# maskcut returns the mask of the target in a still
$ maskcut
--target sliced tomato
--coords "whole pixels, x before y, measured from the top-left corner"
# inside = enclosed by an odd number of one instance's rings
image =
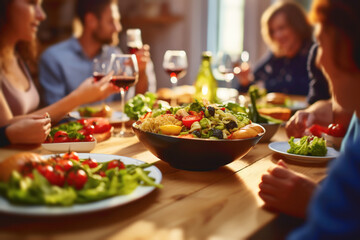
[[[76,121],[78,122],[84,126],[87,126],[89,124],[87,119],[80,119]]]
[[[322,133],[327,133],[327,128],[323,126],[315,124],[313,125],[309,128],[309,130],[311,134],[318,137],[322,137]]]
[[[105,133],[111,130],[111,126],[112,127],[108,120],[104,118],[92,118],[88,119],[88,124],[94,126],[94,129],[93,133],[96,134],[101,133]]]
[[[88,180],[87,175],[85,171],[81,169],[80,169],[76,171],[72,171],[67,175],[67,179],[66,180],[69,186],[74,186],[77,190],[82,189],[87,181]]]
[[[78,152],[68,152],[63,155],[63,159],[67,159],[67,160],[71,159],[77,161],[79,161],[79,157],[77,153]]]
[[[189,115],[188,116],[184,116],[182,119],[182,122],[185,127],[190,128],[191,128],[191,125],[195,122],[197,122],[201,120],[202,118],[201,116]]]
[[[151,117],[152,113],[153,112],[147,112],[147,113],[142,116],[141,116],[139,120],[143,121],[144,120],[150,117]]]
[[[346,133],[346,128],[341,124],[335,124],[333,123],[329,125],[327,130],[327,134],[328,134],[335,137],[344,137]]]
[[[182,138],[194,138],[194,135],[192,134],[182,134],[184,135],[180,135],[177,137]]]
[[[98,163],[94,160],[90,158],[82,162],[83,165],[87,165],[91,168],[94,168],[98,166]]]
[[[113,160],[109,162],[107,166],[107,169],[117,168],[116,167],[119,169],[125,169],[125,165],[122,161],[118,160]]]

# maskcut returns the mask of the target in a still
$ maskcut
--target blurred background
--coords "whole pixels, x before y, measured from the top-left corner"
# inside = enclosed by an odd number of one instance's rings
[[[201,53],[207,49],[215,55],[220,51],[238,54],[245,50],[249,52],[250,63],[256,63],[267,50],[260,33],[260,18],[263,11],[275,0],[172,0],[119,0],[119,5],[123,29],[120,35],[120,48],[126,53],[126,30],[130,28],[141,28],[143,42],[150,45],[151,56],[154,63],[157,80],[157,88],[170,87],[169,77],[165,72],[162,66],[163,57],[166,50],[172,49],[174,50],[181,49],[186,51],[189,65],[186,76],[179,81],[179,85],[193,84],[196,78],[201,59]],[[39,32],[40,48],[40,53],[53,44],[66,39],[73,34],[74,0],[47,0],[42,3],[48,18],[41,24]],[[311,0],[298,0],[305,8],[309,8]],[[238,84],[234,80],[232,83],[234,87]]]

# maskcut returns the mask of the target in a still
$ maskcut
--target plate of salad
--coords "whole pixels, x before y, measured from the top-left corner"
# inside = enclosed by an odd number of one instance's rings
[[[115,155],[87,153],[78,153],[71,152],[59,155],[46,155],[41,157],[46,158],[45,162],[28,165],[24,165],[19,171],[12,171],[11,176],[7,182],[0,182],[0,212],[15,214],[41,216],[55,216],[85,213],[107,209],[127,204],[147,195],[152,192],[155,188],[162,188],[161,182],[162,174],[158,168],[149,164],[136,159]]]
[[[288,142],[273,142],[269,144],[269,148],[273,151],[278,153],[282,155],[287,159],[299,162],[306,163],[319,163],[326,162],[335,158],[339,157],[339,152],[334,149],[335,148],[330,147],[326,147],[326,141],[322,138],[311,136],[305,136],[300,139],[295,139],[292,136]]]

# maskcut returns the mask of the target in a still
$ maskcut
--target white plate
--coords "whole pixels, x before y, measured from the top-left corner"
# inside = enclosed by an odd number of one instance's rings
[[[55,216],[68,215],[92,212],[95,211],[108,209],[114,207],[123,205],[134,201],[148,194],[153,191],[156,187],[148,186],[138,186],[131,194],[125,195],[117,196],[94,202],[82,204],[75,204],[72,206],[67,207],[51,206],[24,206],[14,205],[10,203],[2,197],[0,197],[0,212],[4,212],[14,214],[44,216]],[[138,165],[145,163],[139,160],[127,157],[115,155],[101,154],[93,154],[79,153],[79,158],[86,158],[90,157],[95,159],[99,162],[106,162],[115,159],[121,159],[125,165],[129,164],[133,164]],[[162,175],[159,169],[155,166],[151,166],[145,169],[150,172],[149,175],[150,177],[154,178],[156,183],[160,183],[162,179]],[[52,155],[47,155],[43,157],[49,157]]]
[[[114,124],[118,123],[125,122],[129,121],[130,119],[127,115],[119,111],[113,111],[112,114],[113,115],[109,118],[107,118],[110,124]],[[74,111],[69,113],[69,116],[77,119],[86,118],[88,117],[81,117],[79,113],[80,112]]]
[[[89,152],[95,148],[97,142],[96,141],[86,142],[74,142],[54,143],[42,143],[42,147],[47,150],[49,151],[58,152],[66,152],[70,151],[83,152]]]
[[[287,108],[290,108],[293,112],[299,110],[305,109],[308,105],[308,103],[304,101],[292,101],[291,105]]]
[[[273,142],[268,145],[270,149],[282,155],[288,159],[291,160],[304,163],[320,163],[325,162],[338,157],[339,156],[339,152],[334,149],[330,147],[327,147],[327,152],[326,156],[321,157],[317,156],[309,156],[286,153],[290,146],[288,142]]]

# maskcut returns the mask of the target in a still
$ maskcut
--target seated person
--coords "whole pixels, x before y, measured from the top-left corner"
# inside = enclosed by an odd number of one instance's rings
[[[45,19],[45,15],[41,7],[40,1],[33,2],[31,1],[14,0],[12,1],[0,1],[0,106],[0,111],[1,115],[0,122],[0,126],[4,126],[12,123],[28,114],[33,114],[42,115],[46,113],[50,114],[52,121],[57,122],[67,113],[80,105],[93,102],[98,101],[118,92],[118,88],[109,83],[112,73],[110,73],[94,84],[92,77],[86,80],[75,90],[68,95],[57,102],[45,108],[37,109],[39,102],[39,95],[28,71],[25,62],[33,61],[34,57],[32,53],[33,48],[31,44],[36,40],[37,27],[41,21]]]
[[[280,92],[288,94],[302,95],[306,96],[308,93],[310,80],[306,69],[309,50],[312,44],[312,28],[307,19],[305,12],[300,5],[292,1],[279,1],[268,8],[263,14],[261,20],[261,30],[263,38],[270,48],[272,52],[266,55],[256,66],[252,74],[250,74],[250,67],[243,68],[241,63],[241,70],[237,75],[240,85],[239,92],[247,92],[249,85],[255,83],[266,88],[268,92]]]
[[[76,15],[82,26],[82,32],[79,38],[72,37],[47,49],[41,56],[39,67],[39,79],[44,91],[44,99],[47,104],[51,104],[64,97],[79,86],[85,79],[93,75],[93,60],[101,56],[110,58],[112,53],[122,53],[119,48],[111,45],[117,43],[119,33],[122,29],[119,12],[116,0],[78,0],[75,9]],[[139,68],[139,80],[136,86],[130,89],[127,95],[131,97],[136,93],[143,93],[149,90],[155,92],[156,90],[156,81],[152,63],[149,55],[149,48],[146,44],[142,49],[136,52]],[[118,99],[118,95],[113,95],[106,100],[111,101]]]
[[[310,81],[309,90],[307,97],[307,100],[308,104],[312,104],[320,100],[326,100],[331,98],[327,81],[321,70],[317,67],[315,63],[317,51],[317,44],[315,44],[311,47],[310,51],[307,64],[307,69],[309,76]]]
[[[360,46],[358,45],[360,33],[360,28],[352,27],[360,24],[360,19],[357,13],[360,11],[360,2],[349,0],[314,0],[311,12],[312,19],[317,25],[316,37],[319,43],[319,50],[317,54],[317,61],[321,66],[325,76],[329,82],[334,103],[347,113],[352,112],[352,119],[342,144],[339,157],[331,162],[328,177],[324,180],[319,188],[304,178],[286,169],[281,162],[276,166],[263,175],[259,194],[264,201],[266,207],[297,216],[306,216],[306,223],[290,235],[288,239],[357,239],[360,235],[359,220],[360,208],[359,204],[360,198],[360,155],[358,149],[360,145],[360,96],[358,92],[360,85]]]

